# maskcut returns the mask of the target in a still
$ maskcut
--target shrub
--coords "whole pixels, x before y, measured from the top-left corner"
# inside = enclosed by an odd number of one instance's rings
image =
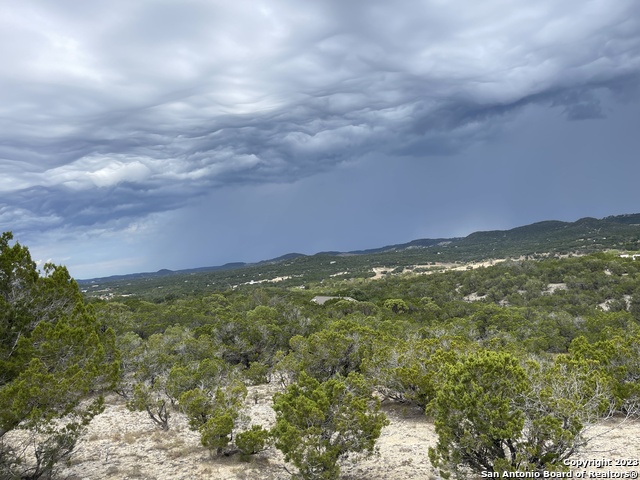
[[[353,373],[346,378],[340,377],[331,379],[322,383],[302,372],[297,383],[290,385],[284,393],[274,395],[274,409],[277,415],[276,424],[272,431],[276,447],[284,453],[287,462],[291,462],[298,468],[298,473],[293,477],[306,480],[335,479],[339,474],[338,460],[349,453],[371,454],[383,427],[388,424],[385,415],[379,411],[379,402],[371,397],[371,391],[361,375]]]
[[[438,442],[436,447],[429,450],[430,460],[443,476],[463,476],[465,468],[476,473],[486,472],[564,470],[563,461],[587,442],[582,433],[587,426],[594,423],[611,410],[610,380],[594,362],[576,361],[560,355],[553,363],[541,364],[531,361],[524,367],[511,354],[489,351],[480,351],[468,356],[449,369],[446,381],[437,395],[433,407]]]

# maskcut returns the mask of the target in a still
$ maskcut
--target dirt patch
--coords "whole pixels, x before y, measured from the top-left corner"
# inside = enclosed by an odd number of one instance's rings
[[[256,456],[248,462],[244,462],[237,456],[226,458],[211,457],[207,449],[200,445],[198,434],[189,430],[184,416],[175,412],[170,421],[171,429],[166,432],[158,430],[144,413],[129,412],[120,398],[113,396],[108,398],[105,411],[93,420],[70,465],[63,469],[61,477],[70,480],[117,479],[137,479],[154,480],[176,479],[283,480],[291,478],[284,469],[285,463],[281,453],[273,448]],[[370,458],[348,458],[342,462],[342,480],[384,479],[389,480],[417,480],[434,479],[438,476],[428,460],[428,449],[437,443],[434,425],[421,410],[388,402],[383,408],[391,423],[384,428],[378,442],[378,454]],[[612,459],[635,458],[640,451],[640,424],[636,421],[624,421],[614,419],[595,426],[588,432],[588,437],[594,437],[587,447],[573,458],[586,460],[603,457]],[[245,410],[252,423],[270,427],[276,419],[271,406],[271,396],[279,389],[276,385],[249,387]],[[574,470],[603,471],[594,467],[574,468]],[[604,470],[629,471],[628,467],[613,467]]]

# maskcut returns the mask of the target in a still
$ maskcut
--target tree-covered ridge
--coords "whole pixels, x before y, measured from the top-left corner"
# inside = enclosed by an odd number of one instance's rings
[[[390,299],[401,298],[406,305],[399,318],[412,318],[411,325],[424,327],[438,322],[445,323],[451,319],[462,319],[480,310],[490,309],[508,312],[527,311],[529,316],[537,313],[556,316],[638,315],[638,276],[640,261],[614,253],[599,253],[581,257],[503,261],[492,266],[465,270],[454,270],[426,275],[401,274],[374,281],[333,279],[303,289],[277,285],[251,285],[218,293],[182,296],[168,291],[163,300],[153,297],[148,300],[135,296],[109,301],[94,302],[97,309],[107,306],[115,328],[133,328],[143,337],[163,330],[169,325],[180,324],[194,328],[215,325],[218,319],[226,324],[231,317],[253,325],[249,311],[267,305],[273,318],[270,323],[286,328],[285,318],[312,318],[311,329],[326,321],[326,317],[339,318],[356,314],[382,320],[395,313],[384,305]],[[310,301],[318,294],[355,298],[358,302],[331,300],[322,307]]]
[[[542,222],[506,231],[476,232],[464,238],[430,240],[426,239],[374,249],[343,253],[329,252],[307,255],[293,254],[254,264],[231,264],[225,267],[194,269],[178,272],[162,271],[155,274],[142,274],[80,282],[85,294],[92,297],[119,295],[139,295],[161,299],[176,295],[193,294],[199,295],[208,291],[220,291],[257,284],[276,284],[286,286],[308,286],[336,278],[345,279],[372,278],[376,269],[390,273],[413,267],[423,271],[435,268],[438,264],[476,262],[491,259],[518,258],[538,258],[570,254],[583,255],[612,249],[636,252],[640,251],[640,213],[597,219],[587,218],[571,223],[555,221]]]

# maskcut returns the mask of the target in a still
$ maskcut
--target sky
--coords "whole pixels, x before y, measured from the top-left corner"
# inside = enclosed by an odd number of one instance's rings
[[[37,261],[63,264],[77,278],[258,261],[292,252],[349,251],[427,238],[463,237],[475,231],[505,229],[551,219],[568,221],[640,211],[640,3],[636,0],[399,0],[306,1],[290,0],[93,0],[26,0],[3,4],[0,15],[0,231],[11,231]]]

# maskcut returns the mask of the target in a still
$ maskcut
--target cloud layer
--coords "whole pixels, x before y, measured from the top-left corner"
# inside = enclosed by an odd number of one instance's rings
[[[151,215],[182,208],[224,186],[293,182],[378,153],[388,159],[407,157],[427,162],[432,157],[455,154],[497,136],[528,104],[554,108],[568,120],[605,119],[609,101],[626,101],[640,81],[640,3],[634,0],[448,1],[285,1],[104,1],[88,2],[35,0],[13,3],[0,13],[0,135],[0,225],[27,232],[60,229],[124,229]]]

